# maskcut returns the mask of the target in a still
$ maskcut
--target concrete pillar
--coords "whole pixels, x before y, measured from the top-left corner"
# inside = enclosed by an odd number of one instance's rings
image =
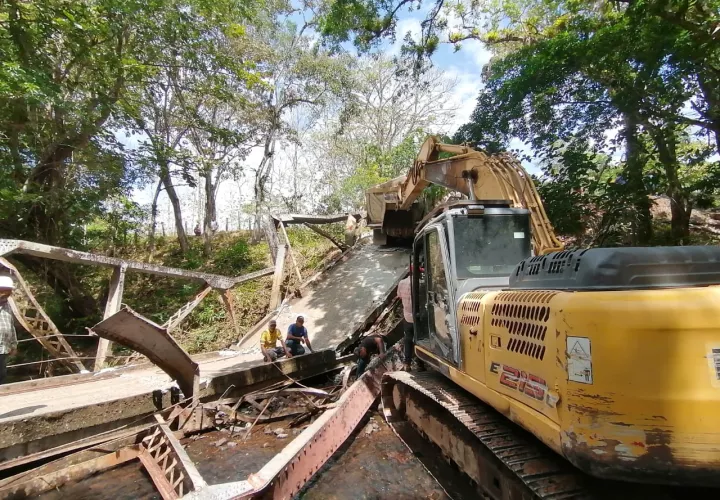
[[[126,264],[112,268],[113,272],[110,283],[110,289],[106,305],[103,319],[106,319],[118,312],[121,308],[124,285],[124,281],[127,268]],[[95,360],[94,371],[98,371],[102,369],[108,352],[112,343],[108,340],[103,338],[99,338],[98,346]]]

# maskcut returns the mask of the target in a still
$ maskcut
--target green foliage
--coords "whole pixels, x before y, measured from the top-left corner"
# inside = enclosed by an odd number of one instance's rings
[[[240,274],[243,269],[247,269],[251,261],[247,242],[243,239],[240,239],[236,242],[223,248],[217,250],[213,258],[214,262],[214,266],[218,273],[232,276]]]

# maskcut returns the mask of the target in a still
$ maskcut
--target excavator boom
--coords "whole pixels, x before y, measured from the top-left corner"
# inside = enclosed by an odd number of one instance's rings
[[[464,194],[473,200],[507,200],[513,207],[529,209],[531,222],[533,250],[537,255],[562,250],[563,246],[556,237],[533,182],[518,160],[508,153],[489,155],[465,145],[453,145],[440,143],[436,137],[430,136],[423,144],[412,167],[404,179],[396,179],[370,189],[367,194],[370,224],[383,222],[383,228],[390,233],[394,230],[385,223],[388,219],[399,219],[394,212],[410,210],[425,188],[433,183]],[[372,210],[372,202],[382,205],[382,210]],[[441,153],[453,155],[446,158],[440,158]],[[404,217],[403,222],[414,222],[410,218]]]

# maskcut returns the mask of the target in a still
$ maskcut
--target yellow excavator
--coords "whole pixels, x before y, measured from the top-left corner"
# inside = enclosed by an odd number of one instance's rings
[[[509,154],[489,155],[466,146],[447,145],[428,137],[408,175],[367,191],[369,225],[384,234],[402,237],[413,231],[412,288],[416,356],[434,369],[423,372],[385,374],[381,392],[386,416],[391,425],[408,422],[429,439],[474,480],[482,494],[490,498],[548,498],[623,497],[612,484],[619,481],[627,498],[663,498],[672,490],[651,485],[720,486],[720,248],[708,247],[604,248],[565,251],[555,236],[535,187],[520,163]],[[412,208],[423,188],[432,182],[465,194],[468,199],[438,207],[423,217]],[[625,483],[645,483],[638,491]]]

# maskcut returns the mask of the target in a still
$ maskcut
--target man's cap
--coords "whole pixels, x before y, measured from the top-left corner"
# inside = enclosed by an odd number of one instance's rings
[[[270,320],[269,323],[269,325],[275,325],[277,324],[276,320]]]
[[[300,316],[297,316],[296,321],[303,321],[304,323],[304,317],[302,315],[298,315]]]
[[[13,280],[10,276],[0,276],[0,289],[9,290],[13,290],[15,287]]]

